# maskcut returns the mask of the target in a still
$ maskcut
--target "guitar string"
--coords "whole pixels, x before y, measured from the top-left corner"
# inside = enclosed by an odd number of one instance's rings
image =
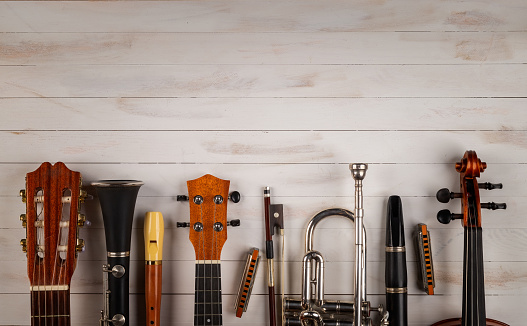
[[[60,253],[59,252],[59,247],[62,237],[62,229],[60,225],[63,218],[63,213],[64,205],[62,202],[62,198],[64,194],[64,190],[60,197],[60,214],[56,214],[59,216],[59,220],[57,224],[58,228],[58,235],[56,238],[57,242],[54,247],[55,247],[55,253],[53,265],[53,269],[51,277],[50,285],[51,285],[50,289],[51,301],[51,315],[53,316],[58,315],[58,311],[56,314],[54,304],[55,298],[56,292],[55,294],[52,286],[55,285],[55,281],[58,261]],[[59,308],[60,291],[58,292],[57,299],[57,308]],[[62,272],[59,267],[59,275],[57,284],[60,284],[61,272]],[[47,223],[51,228],[52,223]],[[46,201],[49,201],[49,198],[45,198]],[[51,216],[48,216],[49,220],[51,220]],[[51,241],[55,240],[50,238],[50,242]],[[59,323],[60,325],[60,318],[58,318]],[[52,193],[57,193],[57,190]],[[53,221],[56,222],[56,220]]]

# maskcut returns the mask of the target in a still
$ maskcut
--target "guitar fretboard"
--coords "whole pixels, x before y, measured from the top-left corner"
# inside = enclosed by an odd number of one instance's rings
[[[195,282],[195,297],[194,320],[194,325],[196,326],[200,325],[221,326],[222,324],[222,307],[221,284],[221,269],[219,261],[205,262],[200,261],[196,263]]]
[[[31,291],[31,326],[46,326],[50,325],[55,326],[70,326],[70,290],[47,290],[44,286],[44,289]]]

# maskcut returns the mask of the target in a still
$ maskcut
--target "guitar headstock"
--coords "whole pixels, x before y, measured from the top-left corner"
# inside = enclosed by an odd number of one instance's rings
[[[190,233],[189,237],[194,247],[196,260],[220,260],[221,250],[227,238],[227,203],[229,196],[229,189],[230,181],[217,178],[208,174],[197,179],[188,181],[187,184],[189,196],[190,214]]]
[[[481,208],[492,209],[506,209],[506,203],[496,203],[492,202],[486,203],[480,203],[479,188],[489,190],[502,188],[502,184],[478,183],[477,179],[486,168],[487,164],[478,158],[475,151],[467,150],[460,161],[455,164],[456,171],[460,173],[460,193],[451,192],[446,188],[441,189],[437,192],[436,197],[440,202],[447,203],[450,199],[457,198],[461,198],[463,214],[453,214],[448,210],[442,210],[438,213],[437,218],[441,223],[446,224],[455,219],[462,219],[462,225],[465,227],[481,227]]]
[[[26,238],[21,241],[23,248],[27,255],[28,273],[31,286],[58,286],[69,285],[75,268],[78,252],[84,248],[84,241],[78,238],[78,229],[84,225],[85,219],[84,215],[80,214],[80,203],[86,198],[86,193],[81,190],[81,173],[69,170],[64,163],[60,162],[53,165],[45,161],[37,170],[26,174],[26,189],[21,191],[22,200],[26,203],[26,214],[21,216],[22,223],[26,230]]]

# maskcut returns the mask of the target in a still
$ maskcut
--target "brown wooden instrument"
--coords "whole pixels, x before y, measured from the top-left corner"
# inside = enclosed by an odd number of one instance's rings
[[[432,326],[509,326],[502,322],[486,318],[485,305],[482,235],[481,218],[481,208],[494,209],[505,209],[507,204],[486,203],[480,204],[479,188],[490,190],[503,188],[501,184],[482,183],[478,184],[477,179],[486,168],[486,164],[479,159],[474,151],[466,151],[462,159],[455,165],[456,171],[460,173],[460,183],[461,193],[453,193],[445,188],[439,190],[436,196],[439,201],[445,203],[454,198],[462,198],[462,214],[453,214],[448,210],[441,210],[437,216],[440,223],[447,224],[454,219],[462,219],[462,224],[464,228],[463,296],[462,311],[462,317],[447,319],[433,324]]]
[[[189,238],[194,248],[196,261],[195,274],[195,293],[194,316],[194,325],[222,325],[222,308],[221,275],[220,257],[223,246],[227,238],[227,225],[238,226],[240,220],[227,221],[227,199],[229,198],[235,202],[239,201],[239,193],[236,192],[237,196],[233,196],[234,192],[229,196],[229,189],[230,181],[217,178],[208,174],[197,179],[188,181],[187,185],[189,194],[190,214],[190,223],[178,223],[177,227],[191,227]]]
[[[30,281],[31,301],[31,325],[70,325],[70,286],[71,278],[76,266],[78,252],[83,250],[84,241],[78,238],[78,230],[85,224],[85,217],[80,212],[80,204],[86,196],[85,192],[81,190],[81,173],[69,170],[62,161],[52,165],[46,161],[36,170],[27,174],[26,179],[26,189],[20,192],[23,200],[26,204],[26,214],[21,215],[22,224],[26,229],[26,238],[21,241],[23,250],[27,255],[28,276]]]
[[[147,212],[145,216],[144,227],[145,255],[145,292],[146,314],[146,326],[160,326],[160,316],[162,289],[162,258],[164,231],[164,223],[162,214],[159,212]]]

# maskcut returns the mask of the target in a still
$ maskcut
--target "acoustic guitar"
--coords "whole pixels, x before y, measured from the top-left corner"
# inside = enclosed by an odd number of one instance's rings
[[[38,169],[26,174],[26,188],[20,192],[22,199],[26,204],[26,214],[21,214],[21,221],[26,230],[26,239],[21,240],[22,247],[27,256],[27,270],[30,283],[31,305],[31,325],[36,326],[44,325],[49,326],[67,326],[71,325],[70,316],[70,288],[71,278],[76,266],[78,252],[84,249],[84,241],[78,238],[79,228],[85,224],[85,216],[79,213],[81,203],[86,197],[86,192],[81,190],[81,173],[69,170],[62,161],[52,165],[46,162],[41,165]]]

